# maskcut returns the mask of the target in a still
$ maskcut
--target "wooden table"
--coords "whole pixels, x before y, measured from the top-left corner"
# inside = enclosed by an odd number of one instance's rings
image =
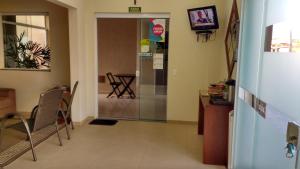
[[[203,142],[203,161],[205,164],[218,165],[223,165],[227,166],[228,156],[228,139],[229,131],[228,133],[229,123],[229,112],[233,109],[233,105],[214,105],[209,103],[209,97],[200,97],[199,102],[199,114],[198,133],[202,135],[203,134],[204,141]]]
[[[135,80],[136,76],[135,74],[118,74],[114,75],[114,76],[118,77],[124,88],[120,93],[118,96],[118,97],[122,96],[126,91],[130,96],[130,98],[134,99],[136,96],[134,92],[130,87],[130,86],[134,80]]]

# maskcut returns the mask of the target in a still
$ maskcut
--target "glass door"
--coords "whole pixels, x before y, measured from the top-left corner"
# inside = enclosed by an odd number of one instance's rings
[[[244,14],[242,24],[243,26],[241,46],[239,81],[240,94],[239,94],[236,119],[237,124],[236,129],[235,160],[233,168],[244,169],[300,169],[299,162],[300,156],[293,150],[287,149],[287,132],[287,128],[289,121],[299,125],[300,120],[299,107],[300,78],[293,78],[300,76],[300,54],[296,52],[288,52],[290,47],[297,43],[297,38],[293,32],[300,32],[300,28],[288,21],[292,18],[295,22],[298,15],[293,15],[299,12],[299,0],[252,0],[250,1],[244,1]],[[272,53],[267,50],[273,49]],[[288,39],[288,43],[284,42]]]
[[[169,23],[169,19],[141,19],[140,24],[140,38],[139,69],[140,67],[139,76],[140,117],[141,120],[147,120],[164,121],[166,120],[167,92],[168,65],[168,41]]]

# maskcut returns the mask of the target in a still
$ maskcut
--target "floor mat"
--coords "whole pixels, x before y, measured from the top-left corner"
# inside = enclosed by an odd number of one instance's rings
[[[112,126],[118,123],[118,121],[116,120],[100,119],[95,119],[88,124],[93,125],[103,125]]]

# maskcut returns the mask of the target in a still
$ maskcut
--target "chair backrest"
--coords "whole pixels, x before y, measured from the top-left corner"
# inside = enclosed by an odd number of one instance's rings
[[[72,101],[73,103],[74,96],[76,92],[77,87],[79,83],[77,80],[73,87],[71,95],[68,106],[67,111],[66,117],[69,117],[71,113]]]
[[[111,84],[115,82],[116,82],[114,78],[114,77],[111,72],[109,72],[106,74],[108,79],[110,83]]]
[[[61,89],[52,89],[42,93],[40,96],[38,107],[34,120],[34,124],[32,130],[32,132],[38,131],[39,130],[50,125],[52,125],[56,123],[57,119],[57,114],[60,108],[60,103],[62,102],[63,94],[63,90]]]

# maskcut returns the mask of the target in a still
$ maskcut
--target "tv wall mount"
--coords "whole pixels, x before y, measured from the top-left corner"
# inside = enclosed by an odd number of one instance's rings
[[[214,40],[216,36],[216,30],[199,30],[201,31],[196,31],[197,37],[197,42],[199,42],[200,38],[202,38],[202,42],[208,42],[208,40]],[[212,39],[212,37],[214,34],[214,39]]]

